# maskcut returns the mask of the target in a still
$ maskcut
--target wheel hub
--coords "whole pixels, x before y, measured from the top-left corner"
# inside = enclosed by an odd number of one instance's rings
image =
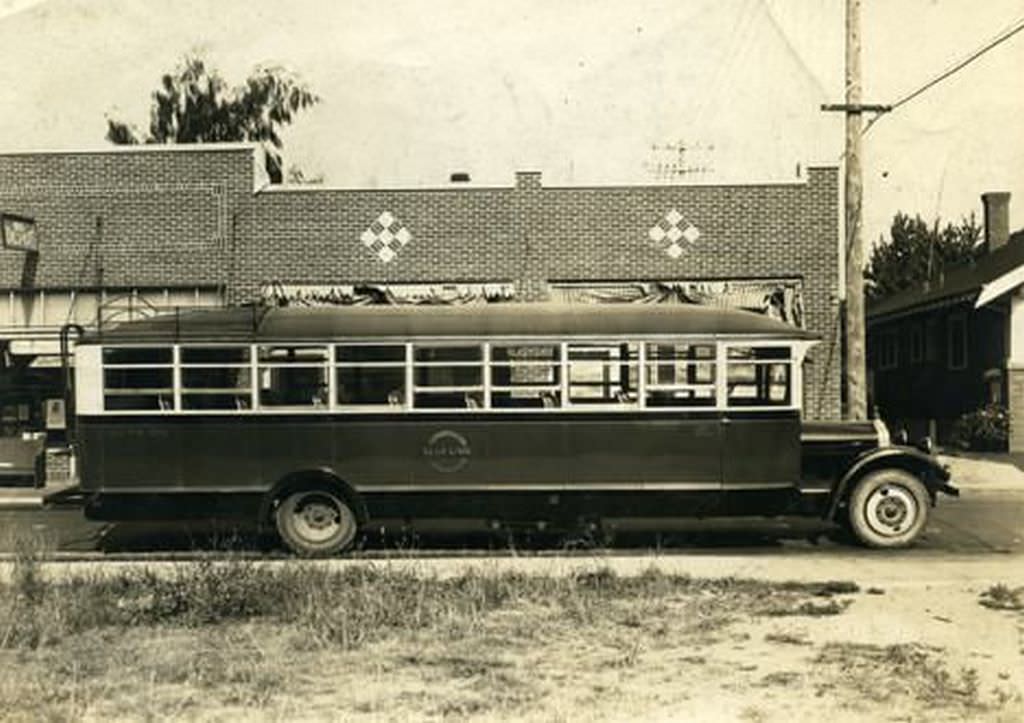
[[[332,499],[322,497],[318,495],[305,499],[294,508],[291,514],[293,528],[298,535],[313,543],[322,543],[338,535],[342,529],[344,522],[339,504],[334,503]]]
[[[337,511],[327,505],[320,503],[314,503],[306,506],[300,513],[303,520],[310,528],[317,530],[322,530],[337,525],[338,521]]]
[[[919,514],[916,500],[910,491],[899,485],[883,485],[873,492],[866,501],[866,513],[867,522],[876,533],[887,536],[896,536],[906,531],[914,522]]]

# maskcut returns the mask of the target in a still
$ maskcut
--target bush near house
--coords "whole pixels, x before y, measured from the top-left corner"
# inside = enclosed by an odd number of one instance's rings
[[[961,415],[956,421],[953,431],[953,440],[956,445],[964,449],[976,451],[1006,451],[1008,447],[1009,415],[1005,407],[998,405],[988,405],[980,409]]]

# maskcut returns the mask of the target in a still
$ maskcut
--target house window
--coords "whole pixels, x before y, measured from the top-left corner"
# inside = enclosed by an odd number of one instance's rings
[[[940,341],[939,322],[937,318],[932,317],[926,320],[924,329],[925,341],[925,361],[931,363],[936,363],[940,361]]]
[[[896,331],[884,331],[879,334],[878,369],[882,370],[895,369],[898,365],[898,337]]]
[[[924,359],[925,350],[924,335],[922,324],[918,323],[911,326],[909,330],[909,360],[911,364],[920,364]]]
[[[968,363],[967,330],[967,320],[965,314],[955,314],[948,317],[948,332],[947,357],[949,370],[961,370],[966,368]]]

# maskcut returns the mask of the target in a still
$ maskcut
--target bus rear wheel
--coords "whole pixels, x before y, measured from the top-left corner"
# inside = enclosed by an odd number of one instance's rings
[[[929,495],[923,483],[915,476],[901,469],[884,469],[867,475],[857,483],[850,497],[848,509],[850,529],[859,541],[868,547],[881,548],[897,548],[910,546],[923,530],[927,522],[929,507]]]
[[[351,545],[358,531],[358,522],[355,514],[347,502],[335,492],[322,489],[308,489],[288,493],[281,501],[275,512],[276,528],[282,540],[288,548],[298,555],[306,557],[324,557],[342,552]]]

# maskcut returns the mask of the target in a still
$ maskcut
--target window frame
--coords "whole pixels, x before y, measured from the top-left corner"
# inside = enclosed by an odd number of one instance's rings
[[[712,338],[692,338],[673,342],[645,341],[641,342],[641,384],[643,391],[642,408],[669,411],[675,410],[680,411],[719,409],[721,403],[719,379],[721,372],[718,354],[718,346],[723,343]],[[704,382],[664,384],[658,382],[651,384],[647,377],[647,372],[653,369],[657,378],[657,369],[662,366],[679,364],[681,360],[675,359],[668,361],[653,359],[649,356],[651,346],[685,346],[693,348],[700,347],[711,347],[711,358],[699,358],[683,360],[683,364],[704,365],[711,364],[712,374],[711,382]],[[650,405],[649,395],[651,391],[665,391],[669,392],[682,391],[711,391],[713,404],[709,405],[692,404]]]
[[[802,376],[800,369],[804,355],[799,353],[795,343],[763,342],[730,342],[719,345],[720,370],[719,401],[720,408],[725,412],[736,411],[764,411],[794,409],[802,410],[802,393],[798,390],[802,389]],[[730,366],[749,365],[756,367],[784,366],[786,370],[786,401],[782,404],[757,404],[729,403],[729,376]],[[735,348],[766,349],[787,349],[789,353],[786,358],[740,359],[729,358],[729,351]],[[753,383],[758,384],[756,378]]]
[[[887,371],[897,369],[899,365],[898,332],[893,329],[887,329],[879,332],[878,336],[880,343],[877,357],[878,361],[878,371]]]
[[[915,322],[910,325],[908,333],[908,360],[911,365],[920,364],[924,362],[925,356],[925,336],[923,323],[919,322]]]
[[[256,349],[254,344],[208,343],[199,343],[189,342],[175,345],[175,377],[174,381],[175,401],[174,410],[189,413],[221,413],[233,411],[243,411],[253,408],[258,399],[258,380],[254,356]],[[234,389],[222,388],[185,387],[185,371],[192,369],[248,369],[249,385],[247,389],[239,387]],[[185,408],[184,399],[186,395],[212,395],[219,394],[233,394],[238,397],[248,396],[247,407],[199,409]],[[247,360],[239,362],[185,362],[183,352],[192,349],[245,349]]]
[[[645,342],[636,337],[613,338],[604,336],[603,338],[585,339],[577,338],[570,341],[563,341],[562,359],[563,363],[562,408],[569,410],[591,409],[598,410],[632,410],[644,408],[642,398],[643,389],[642,378],[643,349]],[[601,365],[602,370],[613,369],[620,366],[617,385],[624,390],[617,394],[627,394],[631,392],[633,396],[613,401],[585,402],[572,402],[572,365],[572,361],[581,362],[589,362]],[[596,348],[606,347],[610,348],[624,345],[636,347],[636,355],[632,358],[628,351],[625,361],[621,359],[595,360],[579,359],[575,360],[569,359],[572,346],[582,347],[589,346]],[[627,370],[626,385],[622,384],[621,369],[623,365],[636,371],[636,388],[629,391],[628,386],[631,375]],[[605,386],[611,387],[613,383],[607,382]]]
[[[485,407],[488,411],[507,412],[533,412],[539,410],[563,409],[565,404],[564,388],[566,370],[564,362],[566,350],[564,342],[552,340],[540,340],[508,341],[499,339],[486,342],[486,370],[485,381],[487,388]],[[556,370],[556,381],[548,384],[539,383],[515,385],[511,384],[500,384],[495,381],[495,369],[508,369],[510,378],[512,369],[517,366],[524,368],[532,368]],[[549,347],[556,351],[556,357],[552,360],[537,359],[515,360],[494,360],[494,348],[512,348]],[[532,406],[494,406],[494,393],[515,392],[539,392],[538,397],[542,402],[540,407]],[[543,401],[546,393],[553,393],[554,405],[549,407]]]
[[[947,318],[947,333],[946,337],[947,341],[946,354],[947,369],[951,371],[962,371],[967,369],[969,365],[969,335],[967,314],[963,311],[950,314]],[[958,360],[954,359],[954,346],[953,342],[955,325],[962,329],[962,358]]]
[[[178,392],[179,388],[177,344],[170,345],[142,342],[130,344],[102,345],[99,355],[100,408],[103,414],[138,414],[143,415],[172,413],[178,410]],[[170,370],[170,387],[112,387],[107,384],[107,371],[143,371],[146,370]],[[106,352],[114,350],[140,350],[142,349],[165,350],[170,352],[170,360],[166,362],[107,362]],[[126,398],[152,396],[157,400],[157,408],[125,409],[107,409],[107,396]]]
[[[412,357],[412,343],[385,340],[377,341],[368,340],[356,341],[345,340],[330,342],[331,365],[330,392],[330,408],[335,411],[354,412],[365,412],[384,411],[388,412],[409,411],[412,407],[412,389],[409,371]],[[402,369],[402,403],[394,404],[389,402],[360,404],[343,403],[338,400],[338,372],[343,369]],[[403,350],[402,361],[393,360],[389,361],[355,362],[341,361],[336,354],[339,347],[391,347]]]
[[[255,374],[253,384],[256,404],[254,410],[265,410],[270,413],[287,412],[323,412],[333,408],[331,403],[334,395],[334,383],[332,378],[333,346],[329,341],[319,342],[295,341],[265,341],[252,344],[251,358],[255,367]],[[325,377],[322,387],[326,394],[326,401],[318,404],[314,399],[307,403],[295,403],[275,405],[265,404],[261,398],[262,386],[262,374],[266,371],[273,373],[273,369],[320,369]],[[260,357],[260,349],[273,347],[299,349],[321,349],[325,351],[324,358],[318,361],[302,362],[283,362],[263,361]]]
[[[408,387],[409,409],[415,412],[478,412],[488,409],[488,372],[489,343],[482,340],[451,340],[447,341],[415,340],[409,343],[406,378]],[[418,369],[443,369],[446,368],[466,369],[477,368],[480,373],[480,383],[471,385],[452,384],[448,385],[420,385],[416,383],[416,373]],[[448,348],[480,348],[480,360],[460,361],[418,361],[415,352],[425,348],[443,349]],[[427,407],[416,404],[417,394],[462,394],[464,398],[464,406]],[[480,401],[471,403],[478,392]]]
[[[766,412],[802,409],[803,361],[811,342],[726,336],[623,335],[611,337],[496,337],[484,339],[448,338],[358,338],[311,341],[264,340],[246,343],[189,341],[173,344],[135,343],[97,345],[98,394],[88,396],[97,400],[90,413],[126,415],[178,414],[207,415],[364,413],[387,414],[487,413],[492,414],[591,412],[678,412],[727,414],[736,411]],[[193,368],[243,368],[245,362],[183,362],[189,348],[247,348],[250,379],[248,408],[187,409],[181,398],[191,392],[184,387],[184,373]],[[729,351],[734,347],[788,349],[788,359],[735,360],[731,363],[788,364],[789,402],[779,405],[728,403]],[[629,401],[572,402],[570,396],[570,349],[591,346],[619,347],[629,344],[632,358],[600,361],[607,367],[629,365]],[[161,391],[173,401],[162,409],[108,410],[104,371],[110,368],[159,368],[172,370],[172,389]],[[338,399],[338,370],[355,366],[404,369],[404,397],[401,404],[341,404]],[[326,379],[327,403],[269,405],[260,401],[261,375],[273,368],[319,368]],[[648,373],[662,362],[649,353],[654,345],[699,347],[708,345],[714,349],[714,358],[695,357],[693,363],[712,366],[714,384],[649,384]],[[480,384],[468,385],[423,386],[415,384],[416,369],[449,366],[480,369]],[[512,385],[495,383],[496,370],[517,365],[556,369],[557,383]],[[171,363],[119,364],[111,365],[101,360],[108,349],[154,348],[171,350]],[[659,405],[647,403],[649,391],[687,389],[714,390],[713,405]],[[404,350],[403,361],[341,362],[339,348],[360,346],[396,347]],[[423,407],[414,403],[417,392],[474,393],[480,406]],[[417,348],[469,347],[480,349],[479,361],[415,361]],[[322,361],[273,362],[259,360],[262,348],[313,348],[327,351]],[[558,360],[495,361],[494,349],[516,347],[551,347],[557,350]],[[494,406],[494,393],[517,391],[552,394],[553,405]],[[679,359],[663,363],[680,364]]]

